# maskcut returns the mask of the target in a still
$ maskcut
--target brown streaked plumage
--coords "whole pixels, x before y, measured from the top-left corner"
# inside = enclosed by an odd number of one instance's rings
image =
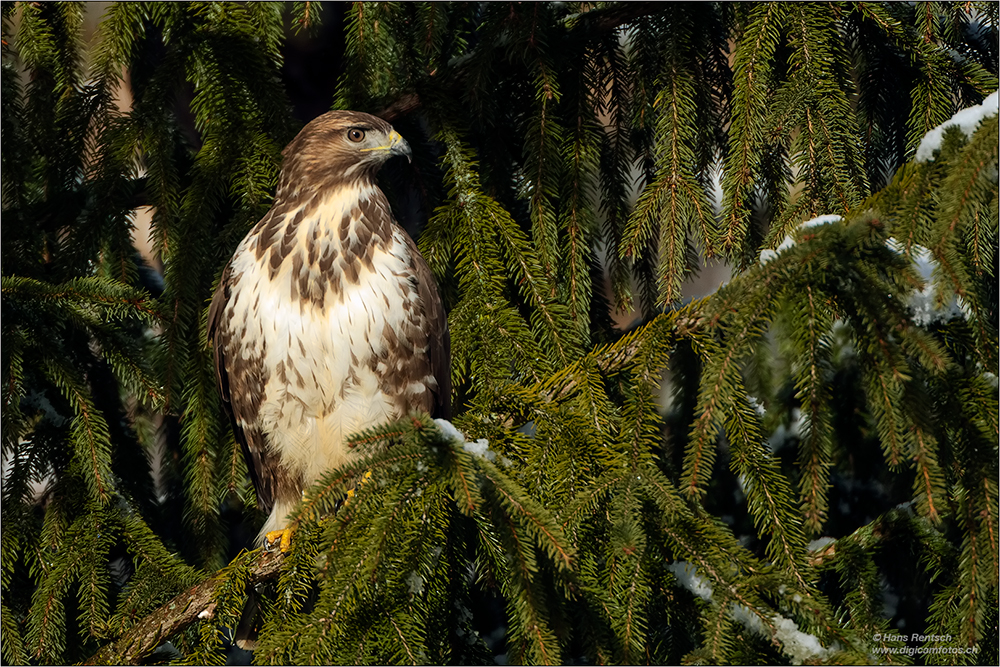
[[[361,112],[332,111],[310,122],[283,151],[285,157],[273,206],[239,245],[223,274],[210,306],[208,323],[220,391],[248,464],[260,504],[271,513],[260,535],[286,528],[286,515],[300,499],[302,491],[325,471],[348,460],[350,453],[342,441],[350,434],[417,409],[448,418],[450,410],[450,352],[446,318],[433,276],[411,240],[393,218],[387,200],[373,180],[378,169],[392,155],[410,155],[406,142],[385,121]]]

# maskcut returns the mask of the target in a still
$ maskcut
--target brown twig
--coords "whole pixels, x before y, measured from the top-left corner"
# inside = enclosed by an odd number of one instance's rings
[[[106,645],[83,664],[90,665],[125,664],[137,664],[156,649],[164,640],[199,619],[209,617],[214,611],[213,597],[217,586],[224,582],[217,576],[213,576],[178,595],[144,618],[115,641]],[[273,552],[262,552],[251,570],[249,585],[252,585],[278,577],[284,554],[277,550]]]

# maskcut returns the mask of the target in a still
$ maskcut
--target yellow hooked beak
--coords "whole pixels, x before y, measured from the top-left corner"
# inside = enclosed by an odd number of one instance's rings
[[[393,155],[402,155],[406,157],[408,161],[411,161],[412,153],[408,144],[399,133],[394,130],[388,135],[389,143],[385,145],[360,149],[361,152],[378,151],[386,150]]]

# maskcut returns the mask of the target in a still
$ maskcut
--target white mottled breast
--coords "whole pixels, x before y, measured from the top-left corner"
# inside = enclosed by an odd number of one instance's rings
[[[302,474],[306,485],[315,481],[324,471],[344,462],[350,454],[343,442],[346,436],[382,421],[397,418],[394,401],[382,391],[371,364],[382,352],[384,328],[398,329],[406,316],[404,301],[415,307],[418,296],[412,282],[402,277],[410,274],[408,251],[401,230],[393,224],[391,241],[382,249],[375,246],[368,269],[360,270],[358,284],[341,279],[335,289],[326,283],[324,299],[303,299],[298,294],[299,275],[293,275],[293,262],[287,257],[272,280],[266,254],[261,261],[256,256],[256,235],[247,236],[232,260],[233,290],[227,306],[227,319],[235,329],[243,328],[241,352],[246,360],[264,350],[263,367],[270,370],[255,423],[240,426],[258,428],[266,434],[270,448],[290,471]],[[310,238],[316,238],[324,251],[332,243],[342,258],[342,248],[356,239],[353,227],[343,245],[338,231],[342,220],[353,212],[344,208],[372,196],[373,188],[355,187],[353,191],[332,192],[298,227],[295,248],[306,249]],[[285,215],[285,221],[294,219],[295,209]],[[283,369],[285,378],[274,369]]]

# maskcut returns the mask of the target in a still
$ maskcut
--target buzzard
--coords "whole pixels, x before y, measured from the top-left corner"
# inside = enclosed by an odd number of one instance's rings
[[[350,434],[417,409],[447,417],[450,409],[449,335],[444,310],[432,273],[411,239],[393,218],[387,199],[375,182],[376,171],[392,156],[412,156],[408,144],[387,122],[369,114],[334,110],[309,122],[283,152],[284,160],[273,206],[243,239],[225,268],[209,309],[208,336],[213,345],[218,386],[244,454],[261,507],[270,513],[257,541],[267,543],[279,537],[285,550],[291,533],[286,518],[306,489],[325,471],[348,461],[352,454],[343,441]]]

